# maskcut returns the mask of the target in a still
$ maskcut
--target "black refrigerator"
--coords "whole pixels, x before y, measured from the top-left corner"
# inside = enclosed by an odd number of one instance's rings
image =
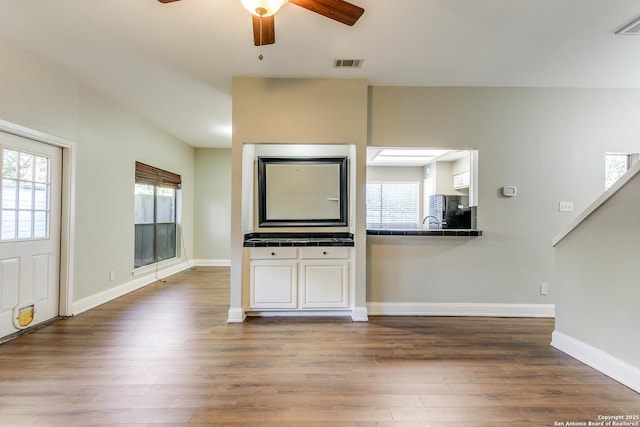
[[[446,229],[471,229],[471,209],[469,205],[469,196],[457,195],[452,195],[437,194],[429,196],[429,216],[433,217],[436,219],[428,218],[429,229],[443,228]]]

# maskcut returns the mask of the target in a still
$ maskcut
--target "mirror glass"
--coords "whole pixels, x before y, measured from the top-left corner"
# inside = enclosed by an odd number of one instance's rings
[[[260,227],[339,226],[347,226],[347,157],[258,157],[258,219]]]

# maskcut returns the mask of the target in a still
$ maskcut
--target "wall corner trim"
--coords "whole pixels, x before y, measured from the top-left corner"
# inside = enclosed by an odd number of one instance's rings
[[[370,302],[366,304],[370,315],[409,316],[459,316],[500,317],[530,317],[555,318],[555,304],[495,304],[473,303],[417,303],[395,302]]]
[[[555,330],[552,334],[552,339],[551,346],[559,350],[606,375],[624,385],[639,393],[640,393],[640,369],[616,358],[608,354],[581,341]]]
[[[357,322],[368,322],[368,312],[367,307],[354,307],[352,311],[352,321]]]
[[[239,308],[230,308],[228,312],[228,318],[227,323],[243,323],[246,317],[246,314],[243,309]]]

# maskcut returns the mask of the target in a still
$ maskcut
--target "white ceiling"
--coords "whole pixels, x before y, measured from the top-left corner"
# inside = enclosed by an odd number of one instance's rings
[[[258,49],[252,43],[251,17],[238,0],[184,0],[164,5],[155,0],[0,0],[0,38],[50,61],[184,141],[196,147],[229,147],[231,142],[231,77],[236,76],[311,78],[366,78],[371,85],[640,88],[640,36],[615,36],[614,32],[640,16],[639,0],[351,0],[367,10],[355,26],[349,27],[288,3],[276,14],[276,44],[264,48],[264,61],[258,61]],[[338,58],[364,58],[362,69],[333,69],[332,60]]]

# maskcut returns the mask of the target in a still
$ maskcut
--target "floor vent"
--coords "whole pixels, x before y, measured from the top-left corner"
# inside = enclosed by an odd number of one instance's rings
[[[334,62],[334,68],[360,68],[362,67],[363,59],[336,59]]]
[[[615,32],[616,35],[640,35],[640,18],[639,18]]]

